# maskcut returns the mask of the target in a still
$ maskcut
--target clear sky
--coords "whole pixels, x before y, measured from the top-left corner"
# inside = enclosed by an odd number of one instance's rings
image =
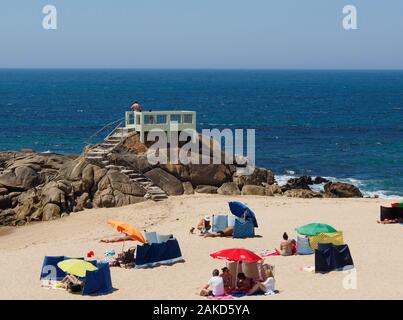
[[[10,0],[0,0],[0,68],[26,67],[125,68],[211,68],[350,69],[403,69],[403,0],[193,0]],[[58,30],[44,30],[42,26],[42,8],[47,4],[55,5],[58,11]],[[358,12],[358,30],[347,31],[342,28],[343,7],[348,4],[356,5]]]

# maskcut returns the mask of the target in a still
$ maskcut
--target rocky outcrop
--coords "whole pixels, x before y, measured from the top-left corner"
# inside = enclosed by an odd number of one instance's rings
[[[212,194],[216,194],[218,189],[218,187],[209,185],[199,185],[195,188],[195,192],[199,193]]]
[[[325,192],[328,194],[341,198],[359,198],[363,197],[363,196],[360,190],[355,186],[351,184],[338,182],[328,182],[324,187]]]
[[[251,175],[239,175],[238,173],[234,173],[233,180],[238,186],[241,190],[245,185],[250,185],[263,186],[270,185],[274,184],[275,180],[274,179],[274,175],[271,170],[269,170],[262,168],[258,168],[256,167]]]
[[[313,184],[312,178],[308,176],[301,176],[303,177],[289,179],[287,183],[283,186],[282,187],[282,191],[284,192],[288,190],[297,189],[302,189],[311,190],[309,186]]]
[[[237,184],[233,182],[225,182],[219,189],[218,187],[217,193],[221,195],[233,195],[231,196],[240,195],[241,193],[241,191],[239,189]]]
[[[159,187],[169,195],[171,196],[182,195],[184,191],[182,183],[179,179],[160,168],[155,168],[145,173],[145,176],[153,181],[153,183]]]

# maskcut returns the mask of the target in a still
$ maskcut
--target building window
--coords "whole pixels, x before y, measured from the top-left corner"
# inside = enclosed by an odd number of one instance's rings
[[[144,124],[151,124],[155,123],[155,116],[153,115],[145,115],[144,118]]]
[[[184,120],[183,122],[187,124],[191,124],[193,122],[192,119],[193,121],[193,116],[190,114],[185,114],[183,120]]]
[[[174,114],[170,115],[170,121],[172,122],[176,122],[181,123],[181,115],[177,114]]]

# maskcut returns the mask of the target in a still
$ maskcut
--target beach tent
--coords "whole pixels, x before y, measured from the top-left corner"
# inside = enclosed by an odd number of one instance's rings
[[[310,236],[314,236],[320,233],[330,233],[338,231],[333,227],[329,225],[320,223],[311,223],[306,225],[305,225],[295,229],[299,234],[304,235]]]
[[[111,276],[110,271],[109,264],[105,263],[98,263],[95,261],[89,261],[98,269],[93,271],[87,271],[84,278],[84,282],[83,295],[96,295],[107,294],[113,291]],[[55,280],[60,281],[68,274],[56,265],[61,262],[66,260],[70,260],[70,258],[65,256],[45,256],[42,267],[40,277],[41,280]],[[84,260],[83,258],[79,258],[80,260]]]
[[[309,238],[305,237],[302,237],[298,236],[297,239],[297,251],[296,251],[298,255],[309,255],[314,253],[314,251],[311,247],[309,242]]]
[[[385,207],[381,206],[380,209],[380,220],[383,221],[386,219],[390,220],[399,219],[403,219],[403,208],[397,206],[393,207]]]
[[[179,262],[184,261],[181,252],[178,241],[174,238],[170,238],[165,242],[140,245],[137,246],[136,253],[135,268],[147,268],[154,267],[160,265],[170,265]]]
[[[243,218],[243,219],[252,221],[254,225],[254,227],[258,228],[258,225],[255,213],[247,206],[244,203],[236,201],[233,201],[228,203],[230,210],[232,214],[239,218]]]
[[[335,270],[344,270],[348,267],[352,267],[354,264],[350,252],[348,245],[344,244],[345,245],[323,244],[321,243],[315,251],[315,273],[326,273]]]
[[[320,233],[315,236],[309,237],[310,248],[314,249],[314,250],[318,248],[318,244],[323,243],[332,243],[336,245],[340,245],[344,244],[343,236],[343,232],[341,231],[336,231],[338,232],[326,233]]]
[[[232,284],[234,288],[236,286],[237,278],[237,273],[244,272],[245,276],[261,282],[265,280],[263,274],[263,267],[262,269],[263,264],[261,260],[260,262],[243,262],[238,264],[238,262],[229,262],[228,261],[227,266],[232,276]]]

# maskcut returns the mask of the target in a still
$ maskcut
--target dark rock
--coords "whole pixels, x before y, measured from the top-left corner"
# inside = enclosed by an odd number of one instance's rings
[[[0,177],[0,184],[10,190],[27,190],[38,185],[40,181],[38,173],[29,167],[25,166],[23,167],[18,167],[12,170],[3,173]]]
[[[355,186],[351,184],[338,182],[328,182],[324,187],[325,192],[336,196],[340,198],[359,198],[363,197],[363,196],[360,190]]]
[[[301,176],[303,177],[289,179],[286,185],[282,186],[282,191],[284,192],[288,190],[297,189],[302,189],[311,190],[309,186],[313,184],[312,178],[308,176]]]
[[[9,192],[6,188],[0,187],[0,196],[7,195]]]
[[[184,191],[182,183],[179,179],[160,168],[155,168],[145,173],[145,176],[152,180],[154,184],[159,187],[169,195],[173,196],[178,195],[183,195]]]
[[[217,193],[223,195],[240,195],[241,193],[236,183],[232,182],[225,182],[219,189],[218,187]]]
[[[320,184],[329,182],[329,180],[325,178],[318,176],[313,180],[313,184]]]
[[[209,185],[199,185],[195,188],[195,192],[200,193],[212,194],[216,194],[218,189],[218,187]]]

